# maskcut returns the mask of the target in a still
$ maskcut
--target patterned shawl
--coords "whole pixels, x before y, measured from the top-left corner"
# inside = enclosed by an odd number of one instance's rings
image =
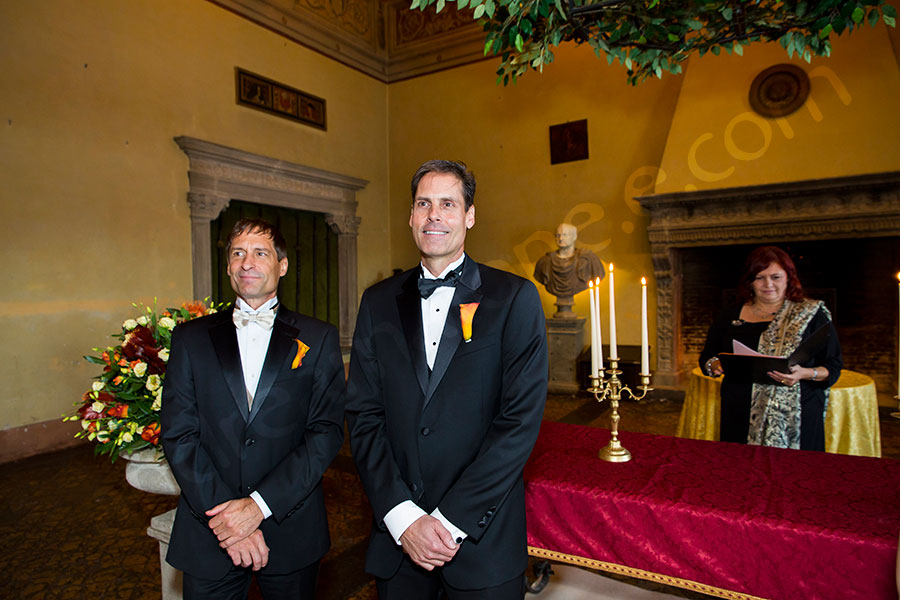
[[[799,449],[800,445],[801,384],[788,387],[779,385],[773,384],[753,384],[748,439],[748,444]],[[785,300],[784,304],[760,338],[758,351],[764,354],[779,356],[789,356],[800,344],[803,332],[820,308],[824,310],[830,321],[831,315],[821,301],[805,299],[799,302]]]

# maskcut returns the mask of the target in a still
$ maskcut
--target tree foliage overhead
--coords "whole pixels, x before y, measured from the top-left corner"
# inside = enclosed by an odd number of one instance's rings
[[[423,10],[433,4],[439,13],[447,2],[456,2],[459,10],[471,10],[472,17],[481,23],[486,33],[484,53],[502,57],[497,80],[505,85],[531,69],[540,71],[554,59],[552,48],[566,41],[590,44],[599,58],[605,55],[609,64],[617,60],[627,68],[628,81],[633,85],[651,76],[661,77],[663,70],[675,74],[682,72],[682,62],[695,52],[702,56],[708,52],[718,55],[722,51],[742,55],[743,47],[755,41],[778,41],[791,58],[794,54],[809,62],[813,55],[829,56],[831,51],[830,37],[857,29],[867,23],[874,26],[880,21],[895,27],[896,9],[882,0],[784,0],[412,0],[410,8]]]

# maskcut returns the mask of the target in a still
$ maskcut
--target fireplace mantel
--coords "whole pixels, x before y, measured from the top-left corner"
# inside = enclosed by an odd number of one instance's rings
[[[690,367],[682,365],[680,336],[681,282],[680,248],[795,241],[899,236],[900,232],[900,171],[720,189],[659,194],[635,198],[650,215],[648,231],[657,289],[657,372],[654,380],[658,385],[679,386]]]

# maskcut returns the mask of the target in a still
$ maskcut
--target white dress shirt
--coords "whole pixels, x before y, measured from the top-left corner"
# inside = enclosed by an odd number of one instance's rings
[[[246,387],[248,402],[251,406],[258,387],[259,380],[273,330],[264,328],[255,322],[251,322],[246,326],[236,329],[244,382]],[[276,306],[278,302],[277,297],[269,300],[257,309],[253,309],[239,297],[236,301],[236,308],[252,313],[268,310]],[[262,512],[264,519],[272,515],[272,512],[258,491],[254,491],[249,495],[256,503]]]
[[[433,368],[448,313],[455,291],[455,287],[442,286],[435,289],[431,296],[421,299],[421,309],[426,358],[429,369]],[[413,522],[427,513],[410,499],[394,507],[385,515],[384,522],[396,543],[400,544],[400,537]],[[430,515],[440,521],[451,534],[456,543],[461,543],[468,535],[448,521],[436,507]],[[465,253],[460,258],[449,265],[437,276],[433,275],[425,266],[421,264],[422,276],[429,279],[442,278],[462,264],[465,259]]]

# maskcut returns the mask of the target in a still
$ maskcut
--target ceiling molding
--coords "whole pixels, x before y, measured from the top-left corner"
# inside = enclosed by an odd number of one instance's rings
[[[408,0],[209,0],[221,7],[386,83],[394,82],[485,59],[483,53],[484,33],[467,11],[458,12],[454,5],[448,5],[440,14],[431,9],[424,11],[410,11]]]

